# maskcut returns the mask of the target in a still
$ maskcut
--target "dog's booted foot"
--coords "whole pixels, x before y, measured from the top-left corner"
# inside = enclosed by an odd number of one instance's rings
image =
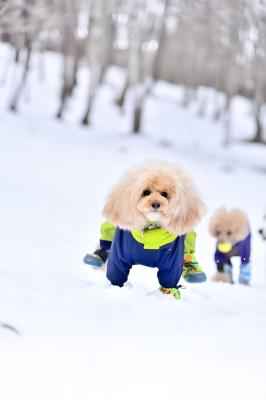
[[[240,267],[239,283],[244,285],[248,285],[250,284],[251,272],[251,267],[249,263],[247,264],[242,264]]]
[[[225,265],[224,268],[224,272],[217,272],[212,278],[213,281],[218,282],[230,283],[233,284],[232,269],[232,267],[228,265]]]
[[[200,267],[198,263],[194,261],[195,262],[191,261],[193,262],[188,262],[184,264],[183,271],[182,275],[185,280],[189,283],[200,283],[205,282],[207,278],[206,275]]]
[[[109,250],[103,248],[99,248],[101,249],[97,249],[93,254],[86,254],[83,260],[84,263],[91,266],[95,268],[100,268],[104,266],[104,264],[108,258],[109,254]]]
[[[179,300],[181,296],[180,297],[180,293],[179,288],[182,286],[179,286],[175,288],[168,288],[160,287],[160,291],[164,294],[169,294],[175,297],[175,299]]]

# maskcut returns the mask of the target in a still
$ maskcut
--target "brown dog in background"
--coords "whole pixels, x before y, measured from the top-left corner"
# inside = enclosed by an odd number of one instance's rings
[[[240,257],[240,268],[239,283],[247,285],[250,283],[251,272],[250,267],[250,258],[251,248],[250,244],[251,240],[251,235],[248,220],[246,214],[242,211],[238,209],[227,210],[224,208],[219,208],[214,214],[210,220],[209,225],[209,232],[216,240],[216,248],[214,256],[217,269],[216,273],[213,277],[213,281],[219,281],[233,283],[232,266],[232,257]]]

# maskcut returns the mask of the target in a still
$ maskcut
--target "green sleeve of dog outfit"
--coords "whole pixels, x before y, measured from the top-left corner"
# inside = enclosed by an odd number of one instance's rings
[[[193,231],[188,232],[185,237],[184,246],[184,257],[185,261],[195,261],[195,256],[196,238],[196,233],[193,229]]]
[[[104,221],[101,225],[101,235],[100,239],[104,241],[108,241],[112,242],[113,238],[114,238],[115,230],[116,229],[115,226],[107,221]]]

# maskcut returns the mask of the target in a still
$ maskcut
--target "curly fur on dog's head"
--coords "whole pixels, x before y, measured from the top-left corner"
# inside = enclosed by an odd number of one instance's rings
[[[163,227],[172,233],[185,233],[194,228],[205,212],[205,207],[199,196],[195,187],[191,179],[182,168],[166,164],[150,163],[131,168],[122,178],[115,188],[111,192],[102,212],[108,220],[122,229],[133,230],[142,230],[148,221],[160,221]]]
[[[249,233],[249,227],[247,218],[244,212],[238,209],[227,210],[224,208],[219,208],[214,214],[210,220],[209,225],[209,230],[210,234],[214,237],[220,242],[228,242],[235,241],[237,242],[245,239]]]

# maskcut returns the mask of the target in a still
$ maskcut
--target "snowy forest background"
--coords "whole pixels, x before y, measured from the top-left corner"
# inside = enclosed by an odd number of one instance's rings
[[[266,0],[0,0],[0,396],[1,400],[113,400],[160,399],[164,398],[194,400],[265,400],[266,338],[266,243],[257,232],[265,225],[266,205]],[[207,275],[207,283],[192,286],[181,280],[186,287],[182,292],[180,301],[160,294],[155,270],[138,265],[133,267],[126,288],[110,287],[103,272],[92,270],[82,262],[85,253],[94,251],[99,239],[99,228],[103,218],[101,212],[107,194],[128,166],[151,159],[180,164],[191,174],[208,208],[207,215],[197,227],[197,259]],[[251,283],[249,288],[238,283],[239,261],[236,256],[233,263],[234,285],[213,282],[215,241],[209,234],[208,223],[213,212],[221,206],[241,209],[247,214],[252,232]]]
[[[120,84],[114,88],[116,105],[122,109],[128,92],[133,98],[132,114],[130,122],[132,131],[137,133],[142,131],[142,116],[146,98],[153,95],[154,87],[159,80],[182,86],[182,94],[178,101],[186,108],[195,103],[198,115],[202,116],[206,115],[209,103],[213,104],[211,118],[216,120],[226,117],[224,144],[230,141],[230,113],[233,97],[242,96],[250,101],[250,113],[254,121],[254,128],[249,141],[261,143],[265,142],[264,130],[266,85],[265,65],[266,61],[266,6],[264,0],[226,0],[221,3],[219,0],[112,0],[108,1],[102,0],[89,1],[75,0],[0,0],[0,35],[1,41],[10,45],[13,51],[2,74],[1,81],[5,80],[8,70],[14,62],[21,69],[21,73],[7,100],[9,109],[15,112],[19,109],[23,89],[31,73],[32,54],[39,53],[39,70],[40,79],[45,79],[45,72],[41,55],[48,51],[62,54],[63,62],[60,78],[59,105],[53,112],[59,120],[67,114],[67,104],[80,83],[78,77],[82,67],[89,76],[84,101],[80,106],[79,122],[85,125],[90,124],[95,99],[99,88],[107,79],[108,71],[112,65],[121,68]],[[202,91],[204,87],[212,88],[212,91]]]

